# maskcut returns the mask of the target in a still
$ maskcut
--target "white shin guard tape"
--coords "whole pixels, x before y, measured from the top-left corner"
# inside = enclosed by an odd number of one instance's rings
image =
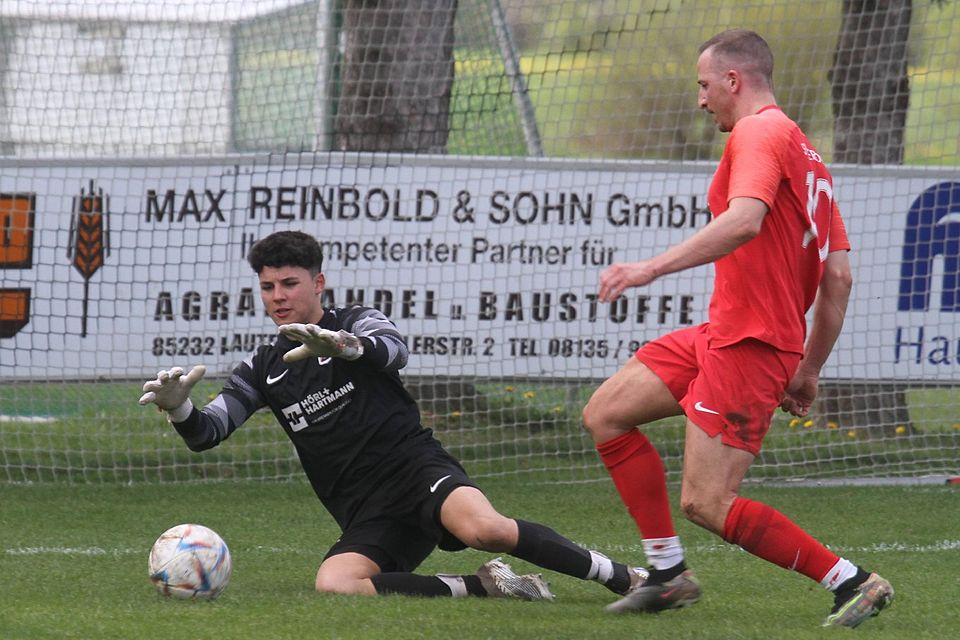
[[[609,581],[613,576],[614,570],[612,561],[606,556],[598,552],[590,550],[591,560],[591,567],[587,579],[595,580],[603,584]]]
[[[469,595],[464,581],[462,576],[454,575],[442,575],[435,575],[440,580],[446,584],[450,590],[453,597],[465,597]]]

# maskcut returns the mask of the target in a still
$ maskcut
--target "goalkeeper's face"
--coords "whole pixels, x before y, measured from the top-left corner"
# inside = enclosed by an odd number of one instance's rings
[[[259,275],[261,299],[268,314],[277,325],[295,323],[313,324],[319,322],[323,314],[320,296],[326,284],[322,273],[313,274],[305,268],[292,266],[278,267],[264,266]]]

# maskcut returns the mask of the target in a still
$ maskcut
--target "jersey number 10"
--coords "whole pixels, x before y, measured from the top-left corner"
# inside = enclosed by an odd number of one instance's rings
[[[828,207],[826,216],[822,218],[828,222],[833,206],[833,193],[832,186],[829,180],[825,178],[817,178],[812,170],[806,174],[807,197],[806,211],[808,218],[809,226],[804,235],[802,246],[806,248],[812,240],[820,238],[817,222],[817,212],[822,203]],[[822,242],[818,247],[820,261],[824,262],[829,252],[829,227]],[[825,196],[825,202],[820,199],[821,194]]]

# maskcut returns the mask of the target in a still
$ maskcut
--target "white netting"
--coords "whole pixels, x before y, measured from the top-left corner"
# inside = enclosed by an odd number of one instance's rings
[[[960,308],[960,96],[957,3],[822,2],[462,0],[345,2],[281,0],[7,0],[0,7],[0,481],[130,481],[219,477],[283,478],[300,475],[292,449],[270,415],[258,415],[224,446],[200,456],[190,453],[161,417],[136,405],[142,380],[171,365],[203,364],[222,377],[255,345],[275,335],[244,257],[253,240],[284,227],[312,232],[325,244],[329,304],[363,303],[384,309],[407,337],[413,354],[405,375],[429,425],[474,474],[533,473],[558,481],[605,476],[578,417],[586,398],[643,340],[704,320],[713,272],[707,267],[668,277],[609,306],[595,301],[599,271],[611,262],[638,259],[684,238],[707,222],[706,190],[725,138],[697,108],[695,63],[700,42],[723,29],[741,25],[761,32],[773,46],[778,100],[833,166],[838,197],[854,246],[855,289],[844,334],[824,373],[823,402],[809,422],[776,418],[753,478],[904,476],[960,473],[960,335],[956,318]],[[681,427],[668,422],[649,431],[675,478],[682,451]],[[194,394],[197,402],[218,389],[215,379]]]

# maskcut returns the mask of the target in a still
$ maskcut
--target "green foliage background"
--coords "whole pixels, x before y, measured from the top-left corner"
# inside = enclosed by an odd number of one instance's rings
[[[740,26],[756,30],[769,40],[776,56],[775,84],[779,103],[801,126],[829,161],[831,156],[833,122],[828,78],[841,21],[841,3],[834,0],[750,0],[599,0],[590,2],[502,0],[547,157],[703,160],[718,157],[723,139],[696,106],[695,66],[699,44],[722,29]],[[317,64],[330,53],[315,49],[316,5],[308,3],[238,27],[234,143],[240,152],[313,150],[318,126],[315,115]],[[483,0],[460,0],[456,25],[456,67],[450,115],[450,154],[528,156],[516,100],[491,21],[491,4]],[[960,31],[960,3],[920,0],[914,1],[908,60],[911,92],[906,134],[905,165],[955,165],[960,163],[960,124],[955,105],[960,103],[960,52],[954,36]]]
[[[829,76],[841,19],[841,4],[831,0],[796,2],[757,0],[745,4],[726,0],[609,0],[585,3],[506,3],[510,12],[546,155],[568,157],[613,157],[682,160],[701,160],[718,157],[724,140],[708,119],[697,111],[695,63],[699,44],[725,28],[744,27],[758,31],[770,42],[775,54],[775,86],[779,104],[804,129],[828,160],[833,152]],[[954,3],[915,2],[910,41],[911,105],[907,121],[905,165],[954,165],[960,162],[960,124],[955,107],[960,97],[956,35],[960,30],[960,12]],[[482,143],[478,136],[504,127],[478,126],[477,87],[496,83],[502,68],[496,51],[479,52],[470,46],[459,48],[450,152],[525,155],[519,134]],[[500,104],[485,102],[489,114],[512,110],[507,83],[499,85]],[[460,21],[474,31],[482,18],[461,3]],[[484,58],[486,65],[468,64]]]

